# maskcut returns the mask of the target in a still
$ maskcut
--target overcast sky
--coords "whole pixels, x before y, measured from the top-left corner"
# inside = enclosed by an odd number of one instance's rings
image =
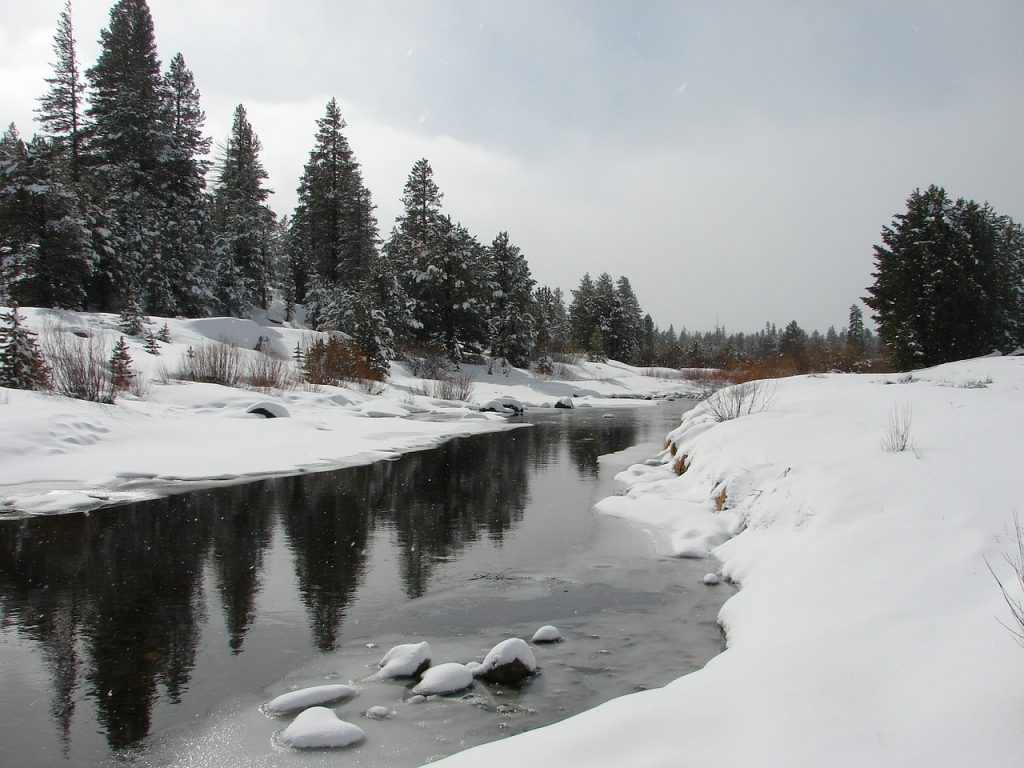
[[[806,329],[839,326],[871,280],[873,243],[913,189],[939,183],[951,194],[989,202],[1000,212],[1024,220],[1024,3],[983,1],[881,2],[495,2],[274,0],[149,0],[162,61],[181,51],[202,93],[209,136],[224,141],[235,104],[244,103],[263,148],[277,213],[291,213],[297,181],[328,98],[337,97],[349,127],[345,130],[378,208],[382,234],[390,233],[407,173],[417,158],[429,158],[449,212],[486,244],[502,229],[523,249],[537,282],[570,290],[585,271],[629,276],[643,307],[661,328],[750,330],[795,319]],[[0,119],[31,135],[34,108],[50,71],[53,32],[64,0],[0,0]],[[96,62],[100,29],[107,26],[111,0],[73,0],[73,20],[83,69]]]

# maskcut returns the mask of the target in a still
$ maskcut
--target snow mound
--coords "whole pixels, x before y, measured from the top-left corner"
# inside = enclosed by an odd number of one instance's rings
[[[545,625],[538,629],[531,638],[531,642],[536,643],[551,643],[560,642],[562,639],[560,632],[555,626],[549,625]]]
[[[296,710],[329,703],[352,697],[356,694],[356,690],[350,686],[339,684],[330,684],[311,687],[293,691],[280,695],[273,699],[264,706],[265,711],[272,715],[281,715]]]
[[[294,748],[307,749],[340,748],[361,742],[365,737],[363,730],[354,724],[341,720],[332,709],[320,706],[315,706],[304,711],[297,716],[294,721],[281,732],[280,741]]]
[[[415,694],[428,695],[439,695],[455,693],[465,690],[473,685],[473,673],[463,665],[455,662],[442,664],[430,668],[425,671],[419,683],[412,689]]]
[[[379,668],[378,677],[385,678],[393,678],[414,677],[420,674],[431,665],[431,650],[429,644],[425,641],[419,643],[398,645],[388,651],[378,664]]]
[[[490,682],[514,684],[536,673],[537,665],[533,652],[525,641],[520,638],[511,638],[497,644],[488,652],[480,666],[472,670],[473,676]]]
[[[277,403],[269,402],[260,402],[249,407],[246,412],[250,414],[256,414],[268,418],[286,418],[290,417],[289,411],[283,406]]]

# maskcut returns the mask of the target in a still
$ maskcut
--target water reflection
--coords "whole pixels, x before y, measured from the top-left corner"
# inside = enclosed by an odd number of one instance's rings
[[[139,744],[153,728],[154,711],[186,698],[200,654],[209,652],[200,639],[210,622],[223,622],[229,654],[244,654],[247,636],[258,617],[259,598],[276,540],[283,541],[310,632],[310,649],[327,653],[340,645],[346,613],[366,579],[371,539],[383,537],[392,543],[401,589],[409,599],[428,593],[436,571],[470,544],[482,540],[498,548],[521,521],[530,498],[530,474],[566,449],[578,474],[596,476],[598,455],[634,444],[637,434],[630,418],[603,422],[561,415],[537,427],[451,441],[434,450],[415,453],[389,463],[221,488],[85,514],[6,521],[0,527],[0,654],[13,636],[28,643],[48,674],[49,713],[68,757],[73,721],[84,719],[87,731],[99,730],[113,751]],[[218,604],[221,617],[206,615]]]

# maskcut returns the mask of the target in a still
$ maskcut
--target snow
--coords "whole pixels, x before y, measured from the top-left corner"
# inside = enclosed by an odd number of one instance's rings
[[[445,663],[425,670],[418,684],[412,688],[413,693],[421,695],[441,695],[455,693],[465,690],[473,685],[473,674],[464,664],[454,663]]]
[[[431,662],[431,650],[428,642],[424,641],[416,644],[401,644],[390,649],[378,664],[381,670],[377,673],[378,677],[387,678],[412,677],[416,675]]]
[[[510,638],[497,644],[489,651],[480,665],[472,670],[472,674],[476,677],[481,677],[500,667],[510,664],[518,659],[528,671],[532,672],[537,669],[537,663],[534,655],[528,644],[520,638]]]
[[[758,765],[800,768],[895,768],[910,765],[1016,768],[1023,756],[1024,652],[1011,635],[1012,618],[988,565],[1018,600],[1021,589],[1004,557],[1015,551],[1013,514],[1021,510],[1018,464],[1024,450],[1024,359],[982,358],[916,372],[912,376],[848,375],[807,376],[778,381],[776,395],[763,411],[717,423],[700,407],[686,415],[656,467],[638,465],[620,475],[623,493],[598,507],[649,528],[665,554],[680,554],[680,541],[695,542],[705,531],[722,576],[740,585],[718,616],[727,636],[727,649],[701,669],[663,687],[620,698],[561,723],[463,752],[432,765],[507,768],[545,763],[603,767],[701,765],[736,768]],[[889,454],[880,445],[894,404],[913,403],[909,450]],[[686,473],[677,476],[671,467],[686,454]]]
[[[355,695],[356,690],[350,686],[341,684],[328,684],[301,689],[282,694],[274,698],[264,706],[264,710],[271,715],[279,715],[313,706],[335,702]]]
[[[721,580],[717,574],[713,573],[708,573],[702,578],[702,583],[708,586],[713,586],[719,584]]]
[[[285,744],[296,748],[309,749],[340,748],[355,744],[366,738],[363,730],[356,725],[340,719],[334,711],[326,707],[316,706],[305,710],[296,717],[294,721],[282,731],[279,738]]]
[[[283,474],[333,469],[385,459],[436,445],[452,437],[512,428],[504,414],[478,412],[479,404],[494,400],[520,403],[527,408],[543,407],[568,396],[581,403],[633,405],[640,401],[613,399],[690,392],[689,383],[646,377],[640,369],[615,363],[561,366],[569,380],[558,381],[518,369],[488,374],[486,365],[462,365],[459,374],[470,376],[474,387],[468,402],[441,401],[422,395],[423,381],[398,362],[382,394],[370,394],[357,384],[255,391],[172,379],[191,349],[220,339],[236,345],[244,361],[257,359],[259,339],[294,372],[293,349],[319,335],[256,311],[253,319],[225,318],[180,319],[151,316],[147,329],[155,333],[166,323],[172,342],[159,342],[159,356],[144,351],[142,338],[126,337],[134,367],[148,390],[139,397],[125,393],[111,406],[53,395],[0,388],[0,510],[28,515],[84,510],[217,484]],[[109,350],[121,335],[117,315],[22,307],[26,327],[38,333],[44,347],[49,336],[76,339],[72,331],[98,339]],[[267,419],[248,412],[257,407],[279,418]]]
[[[536,643],[550,643],[559,642],[562,638],[560,631],[554,625],[545,625],[538,629],[531,638],[531,642]]]

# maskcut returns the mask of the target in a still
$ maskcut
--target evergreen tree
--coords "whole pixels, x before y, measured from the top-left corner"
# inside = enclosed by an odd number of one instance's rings
[[[212,279],[212,267],[207,258],[210,248],[209,216],[210,208],[205,179],[210,164],[205,158],[212,142],[203,135],[204,113],[201,108],[199,91],[182,55],[178,53],[172,59],[164,80],[165,109],[163,117],[169,131],[170,147],[163,163],[167,181],[164,191],[165,205],[160,223],[161,260],[149,266],[147,276],[150,308],[157,314],[182,314],[196,316],[214,303],[209,286]]]
[[[605,352],[608,357],[628,363],[633,364],[638,363],[643,325],[642,312],[638,301],[628,279],[623,276],[618,279],[608,315]]]
[[[144,351],[152,355],[160,355],[160,347],[157,339],[152,332],[147,330],[144,337]]]
[[[593,335],[598,329],[600,320],[594,283],[589,273],[585,273],[576,289],[571,291],[573,298],[568,311],[570,341],[574,349],[581,351],[587,351]]]
[[[807,373],[809,363],[808,344],[808,335],[794,320],[787,324],[779,339],[779,353],[788,358],[793,362],[798,373]]]
[[[24,327],[25,318],[19,313],[17,305],[12,305],[8,312],[0,312],[0,371],[0,386],[16,389],[32,390],[45,389],[48,385],[48,372],[41,353],[35,340],[35,334]]]
[[[346,125],[334,98],[328,102],[324,117],[318,120],[315,142],[298,187],[298,204],[292,222],[296,251],[293,256],[299,262],[298,276],[316,271],[325,284],[342,283],[353,289],[376,251],[378,238],[377,226],[369,193],[363,185],[360,170],[342,130]],[[305,280],[296,279],[300,300],[304,298]]]
[[[114,393],[129,389],[133,377],[132,366],[133,361],[125,338],[121,336],[113,349],[109,364],[111,376],[111,386]]]
[[[111,8],[109,27],[100,33],[101,52],[96,64],[85,73],[90,84],[88,148],[97,190],[102,190],[101,206],[105,223],[110,230],[109,251],[102,252],[94,282],[94,296],[100,307],[109,308],[128,290],[141,291],[145,270],[161,260],[160,226],[163,216],[168,178],[165,160],[172,155],[172,142],[164,117],[165,98],[152,20],[146,0],[120,0]]]
[[[530,275],[529,265],[518,247],[510,242],[507,232],[500,232],[490,247],[490,256],[494,285],[490,324],[490,343],[492,356],[504,359],[510,364],[517,367],[526,367],[536,339],[536,331],[532,295],[535,282]]]
[[[53,145],[38,137],[29,146],[21,141],[13,124],[0,136],[0,293],[7,293],[20,303],[38,306],[84,309],[86,300],[85,286],[94,265],[88,230],[80,214],[76,195],[61,176],[57,166]]]
[[[82,160],[83,131],[82,96],[85,89],[78,64],[71,15],[71,1],[67,0],[59,18],[53,48],[56,60],[53,64],[53,75],[45,80],[50,87],[46,94],[40,98],[40,105],[36,112],[45,137],[59,145],[66,160],[67,176],[71,183],[76,184],[80,181]]]
[[[119,326],[123,333],[130,336],[140,336],[143,332],[145,326],[148,321],[142,310],[137,298],[133,292],[129,291],[125,299],[123,308],[119,318]]]
[[[228,314],[237,314],[249,306],[258,305],[266,309],[269,305],[269,259],[271,255],[271,236],[274,229],[274,214],[263,204],[270,192],[261,185],[267,176],[259,157],[261,145],[249,122],[243,105],[238,105],[235,111],[231,133],[221,158],[213,207],[214,253],[216,276],[216,297],[220,310]]]
[[[560,288],[551,289],[545,286],[537,287],[534,298],[534,305],[537,316],[536,325],[537,335],[535,346],[538,354],[547,356],[564,352],[568,343],[567,335],[568,331],[568,316],[563,294]]]
[[[996,214],[989,207],[961,199],[952,203],[944,189],[933,185],[923,192],[915,190],[908,199],[906,213],[896,214],[891,225],[882,229],[882,245],[875,245],[875,280],[864,301],[872,309],[884,341],[888,344],[895,365],[902,370],[985,354],[995,349],[1008,351],[1020,343],[1024,334],[1024,281],[1021,274],[1024,245],[1020,227],[1010,219]]]
[[[856,360],[863,360],[866,350],[866,339],[863,318],[863,314],[859,306],[855,304],[850,306],[846,338],[847,348],[852,357]]]

